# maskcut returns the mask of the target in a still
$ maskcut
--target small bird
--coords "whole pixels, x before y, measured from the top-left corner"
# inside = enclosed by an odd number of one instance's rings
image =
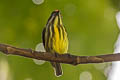
[[[67,33],[63,25],[61,15],[59,10],[56,10],[52,12],[50,17],[49,18],[45,27],[43,30],[42,35],[43,44],[46,51],[47,52],[57,55],[58,54],[63,54],[67,53],[68,49],[68,40]],[[62,75],[63,74],[62,69],[60,63],[55,62],[51,62],[52,65],[54,69],[55,75],[58,77]]]

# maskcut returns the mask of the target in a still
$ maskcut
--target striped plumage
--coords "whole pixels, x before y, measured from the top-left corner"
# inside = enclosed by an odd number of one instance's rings
[[[64,27],[62,23],[60,12],[58,10],[54,10],[56,11],[53,11],[49,19],[48,20],[48,21],[44,29],[43,30],[42,36],[44,47],[45,48],[47,52],[59,54],[62,54],[67,53],[68,47],[68,41],[67,34]],[[56,76],[58,76],[62,75],[62,70],[60,64],[61,63],[51,62],[53,67],[54,67]]]

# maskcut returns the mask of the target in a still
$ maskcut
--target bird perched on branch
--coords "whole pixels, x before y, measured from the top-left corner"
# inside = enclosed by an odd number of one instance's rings
[[[59,10],[56,10],[52,12],[50,17],[49,18],[45,27],[43,30],[42,35],[43,44],[46,51],[56,55],[57,58],[57,54],[62,54],[67,53],[68,47],[68,40],[67,33],[63,25],[61,15]],[[60,63],[52,62],[51,63],[54,69],[55,73],[56,76],[58,77],[62,75],[63,74],[62,69]]]

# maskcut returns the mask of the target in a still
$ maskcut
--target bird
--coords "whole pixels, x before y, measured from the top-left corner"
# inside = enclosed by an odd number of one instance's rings
[[[44,28],[42,32],[42,39],[44,47],[47,53],[48,52],[52,54],[55,54],[57,58],[58,53],[59,54],[66,54],[68,50],[68,43],[69,45],[67,33],[62,21],[62,17],[60,11],[58,10],[54,10],[51,14],[49,18],[48,19],[47,23]],[[55,76],[59,77],[60,76],[63,74],[62,68],[60,63],[56,62],[49,62],[51,63],[55,73]]]

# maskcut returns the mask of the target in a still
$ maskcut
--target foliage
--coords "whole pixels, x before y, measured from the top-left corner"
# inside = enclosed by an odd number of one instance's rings
[[[112,53],[114,48],[114,44],[116,39],[118,35],[118,31],[115,18],[116,12],[117,11],[114,7],[111,1],[107,0],[77,0],[79,1],[73,0],[45,0],[42,4],[38,5],[34,4],[31,0],[1,0],[0,3],[0,43],[5,43],[16,46],[22,48],[30,48],[35,49],[36,45],[41,42],[41,34],[42,30],[46,23],[48,18],[53,10],[59,9],[60,10],[63,17],[63,22],[67,30],[69,38],[69,52],[73,53],[77,55],[85,55],[83,56],[92,55],[96,55],[101,54]],[[92,80],[106,80],[107,77],[104,75],[104,71],[107,66],[107,64],[101,64],[101,66],[105,66],[105,67],[101,69],[95,67],[98,64],[94,64],[80,65],[76,67],[69,65],[63,64],[63,68],[64,72],[63,76],[58,78],[54,76],[54,74],[51,66],[47,61],[46,63],[42,65],[38,65],[34,63],[32,59],[22,58],[24,57],[12,56],[8,56],[1,54],[0,53],[0,58],[4,58],[8,62],[11,76],[12,76],[12,80],[43,80],[67,80],[65,79],[72,80],[79,80],[80,74],[85,71],[86,71],[90,72],[92,76]]]

